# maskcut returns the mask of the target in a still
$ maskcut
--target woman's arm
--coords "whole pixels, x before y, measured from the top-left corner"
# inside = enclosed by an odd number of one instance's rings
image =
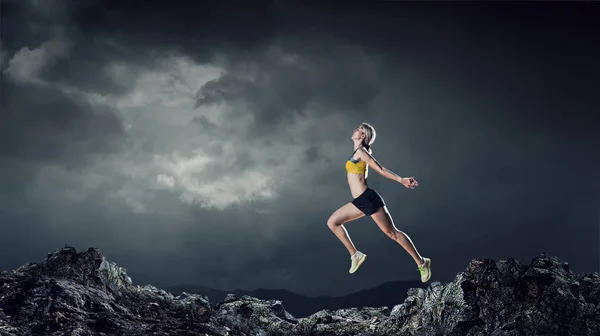
[[[358,151],[360,159],[364,161],[368,165],[373,168],[376,172],[385,177],[400,183],[407,187],[412,189],[419,184],[415,181],[413,177],[407,178],[403,178],[396,174],[390,170],[384,167],[370,154],[362,148]]]

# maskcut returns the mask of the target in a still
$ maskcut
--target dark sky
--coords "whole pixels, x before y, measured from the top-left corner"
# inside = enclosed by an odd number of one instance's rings
[[[594,40],[600,3],[516,2],[473,3],[461,2],[336,2],[326,5],[279,1],[235,5],[199,4],[188,1],[6,1],[2,1],[0,157],[0,269],[13,269],[29,261],[42,260],[47,252],[68,243],[79,249],[98,246],[109,259],[126,268],[136,284],[172,285],[190,283],[224,289],[283,288],[309,295],[340,295],[389,281],[419,279],[414,262],[402,248],[384,235],[369,217],[346,225],[356,245],[369,257],[356,274],[349,275],[350,260],[346,250],[325,224],[331,213],[351,199],[343,165],[352,151],[351,131],[365,120],[378,130],[372,153],[386,167],[403,176],[415,175],[421,186],[413,191],[371,172],[368,184],[382,194],[398,227],[412,238],[420,252],[433,260],[433,281],[450,281],[473,257],[516,258],[526,263],[543,252],[564,258],[576,272],[598,272],[600,211],[600,43]]]

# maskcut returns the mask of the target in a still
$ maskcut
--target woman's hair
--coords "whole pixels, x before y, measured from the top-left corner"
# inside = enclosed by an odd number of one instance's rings
[[[370,154],[372,153],[371,146],[371,145],[374,141],[376,137],[376,132],[374,128],[374,127],[367,123],[362,123],[361,125],[363,128],[364,133],[365,137],[363,141],[363,145]]]

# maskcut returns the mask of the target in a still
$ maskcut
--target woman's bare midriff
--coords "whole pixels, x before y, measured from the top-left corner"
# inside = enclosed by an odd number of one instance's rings
[[[367,176],[364,174],[348,173],[347,176],[348,182],[353,199],[354,198],[356,198],[362,194],[368,187],[366,180]]]

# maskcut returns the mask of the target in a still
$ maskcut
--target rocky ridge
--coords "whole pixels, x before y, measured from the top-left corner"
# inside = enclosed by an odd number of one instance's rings
[[[600,335],[600,277],[598,273],[574,274],[566,263],[557,258],[543,255],[533,259],[530,265],[522,265],[513,259],[502,260],[474,259],[452,282],[443,285],[435,281],[426,289],[411,289],[406,300],[393,307],[368,307],[321,311],[305,318],[295,318],[286,311],[281,300],[260,300],[246,296],[238,298],[230,294],[224,302],[212,304],[203,296],[184,293],[176,296],[150,285],[133,285],[124,268],[106,260],[97,247],[78,253],[74,248],[66,247],[49,253],[45,261],[38,263],[28,263],[13,271],[0,273],[0,335],[215,335],[219,336],[266,335],[373,335],[481,335],[504,336],[529,335]]]

